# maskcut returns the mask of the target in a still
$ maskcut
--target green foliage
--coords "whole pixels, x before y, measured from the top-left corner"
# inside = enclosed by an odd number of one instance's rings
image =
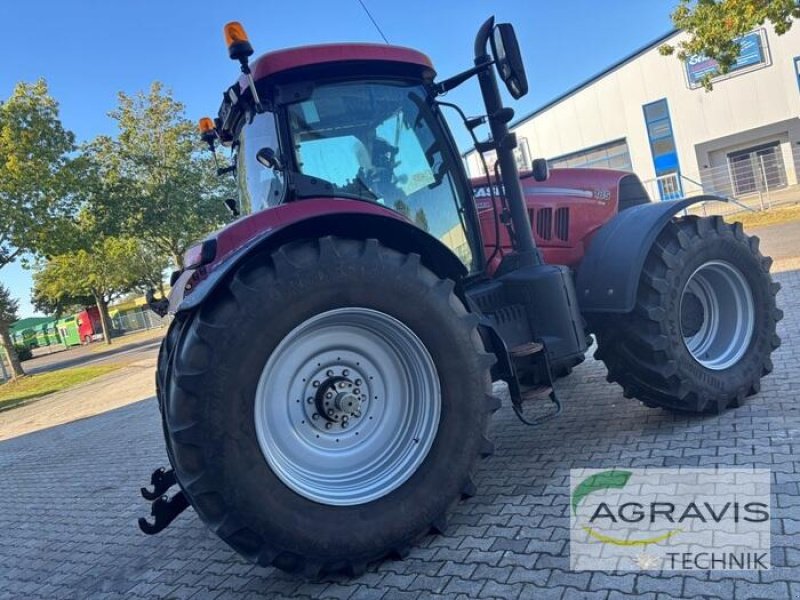
[[[78,199],[76,192],[83,162],[69,155],[75,150],[74,135],[63,127],[58,117],[58,104],[49,94],[46,82],[40,79],[34,83],[18,83],[7,100],[0,102],[0,218],[0,268],[13,261],[21,254],[42,252],[53,238],[63,218],[71,213]]]
[[[6,410],[40,397],[66,389],[91,380],[111,372],[123,366],[121,363],[112,364],[81,366],[33,375],[17,381],[3,385],[0,389],[0,410]]]
[[[182,267],[182,255],[189,246],[223,224],[227,216],[222,201],[232,193],[232,179],[217,178],[209,155],[205,157],[195,126],[185,118],[183,106],[157,81],[147,93],[119,94],[119,107],[110,114],[120,128],[117,138],[99,137],[86,150],[92,162],[100,193],[94,202],[96,219],[115,223],[121,233],[142,239],[160,254],[171,258],[177,267]]]
[[[18,320],[18,315],[19,301],[11,296],[10,291],[0,282],[0,327],[8,328],[13,323]]]
[[[98,302],[105,304],[124,293],[134,289],[144,290],[151,286],[160,286],[165,259],[145,250],[139,241],[128,237],[108,237],[97,241],[87,249],[80,249],[73,252],[52,257],[34,275],[34,300],[37,306],[55,308],[57,313],[67,306]]]
[[[791,28],[794,18],[800,17],[800,8],[795,0],[679,0],[679,4],[672,13],[671,18],[676,28],[684,30],[689,35],[687,39],[678,42],[677,48],[666,43],[659,48],[661,55],[671,55],[675,53],[682,62],[691,55],[702,54],[719,62],[720,74],[727,73],[738,58],[740,47],[736,39],[769,21],[779,36]],[[713,74],[707,74],[703,82],[704,87],[708,90],[712,89],[711,81]]]
[[[24,375],[21,365],[10,336],[9,329],[12,323],[18,320],[18,315],[19,301],[11,296],[10,292],[5,286],[0,283],[0,349],[4,350],[8,356],[11,369],[12,378],[16,378]],[[0,360],[3,360],[3,352],[0,352]]]
[[[27,346],[20,344],[14,344],[14,348],[18,358],[20,362],[32,359],[33,355],[32,350]]]

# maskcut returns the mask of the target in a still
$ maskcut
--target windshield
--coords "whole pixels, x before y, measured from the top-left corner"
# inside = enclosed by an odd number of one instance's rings
[[[288,119],[296,170],[303,175],[320,179],[330,185],[329,195],[370,200],[394,209],[443,242],[472,270],[473,255],[464,223],[465,198],[455,182],[457,164],[448,150],[436,116],[427,103],[425,90],[421,85],[395,81],[333,83],[316,86],[310,97],[287,107]],[[320,196],[320,190],[309,188],[308,195]]]
[[[274,113],[267,112],[256,115],[251,122],[243,127],[239,137],[237,153],[237,178],[240,200],[240,212],[246,214],[279,204],[282,200],[284,189],[284,178],[280,172],[265,167],[257,162],[256,155],[261,148],[270,148],[279,154],[279,144]]]

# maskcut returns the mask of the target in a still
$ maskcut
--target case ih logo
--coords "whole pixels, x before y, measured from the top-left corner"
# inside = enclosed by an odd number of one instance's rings
[[[714,470],[688,469],[571,470],[570,512],[571,516],[571,565],[573,569],[605,570],[610,569],[764,569],[769,568],[769,482],[769,471],[736,469]]]

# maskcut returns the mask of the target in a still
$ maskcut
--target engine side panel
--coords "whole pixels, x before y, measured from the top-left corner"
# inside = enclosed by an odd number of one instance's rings
[[[547,181],[539,182],[523,173],[522,178],[523,190],[535,239],[547,263],[577,267],[584,255],[589,242],[598,229],[614,217],[620,209],[649,200],[637,177],[631,173],[602,169],[552,169]],[[489,271],[494,272],[503,255],[512,249],[507,229],[501,223],[499,232],[500,252],[495,252],[497,238],[494,214],[502,211],[502,198],[497,187],[495,191],[496,208],[492,204],[491,191],[485,177],[471,180],[480,221],[485,253],[490,260]]]

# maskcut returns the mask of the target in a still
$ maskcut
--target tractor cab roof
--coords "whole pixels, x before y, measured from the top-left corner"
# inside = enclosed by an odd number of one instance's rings
[[[432,80],[435,75],[431,61],[426,55],[416,50],[397,46],[362,43],[348,43],[346,44],[326,44],[284,49],[267,53],[259,57],[251,66],[253,78],[257,81],[297,70],[319,67],[331,70],[340,65],[351,71],[354,64],[360,65],[367,71],[373,71],[375,67],[391,70],[392,66],[415,72],[427,79]],[[239,83],[243,85],[246,81],[242,78]]]
[[[422,83],[431,83],[436,75],[430,60],[425,54],[409,48],[387,45],[360,43],[314,45],[278,50],[264,54],[250,64],[250,70],[256,86],[261,89],[260,95],[269,105],[276,100],[274,86],[301,84],[329,78],[373,78],[396,77],[418,80]],[[244,73],[234,85],[225,92],[215,125],[216,131],[223,145],[231,145],[245,120],[245,115],[253,112],[252,97],[247,77]],[[290,88],[290,98],[297,98],[297,88]]]

